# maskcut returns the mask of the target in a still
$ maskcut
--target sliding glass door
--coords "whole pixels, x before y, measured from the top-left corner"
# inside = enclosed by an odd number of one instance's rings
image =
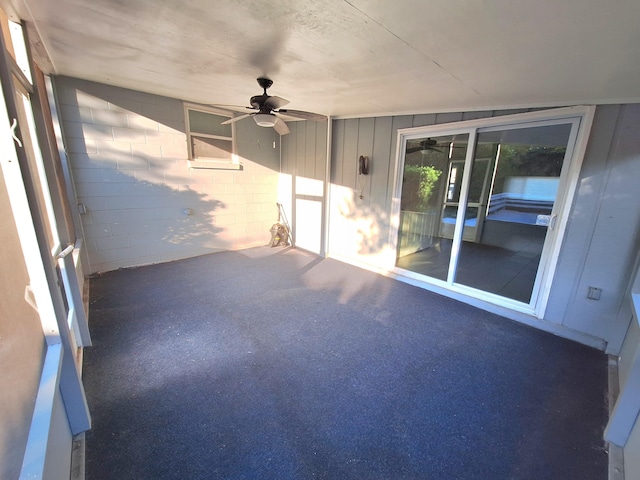
[[[581,117],[570,117],[535,121],[483,126],[477,123],[470,128],[442,127],[412,129],[402,132],[397,193],[399,201],[396,268],[414,277],[481,298],[534,308],[544,275],[549,272],[550,253],[555,240],[558,216],[564,207],[569,182],[569,173]]]
[[[406,144],[403,174],[397,266],[411,270],[441,280],[447,279],[451,254],[451,240],[457,212],[466,154],[468,147],[468,134],[419,138],[408,140]]]

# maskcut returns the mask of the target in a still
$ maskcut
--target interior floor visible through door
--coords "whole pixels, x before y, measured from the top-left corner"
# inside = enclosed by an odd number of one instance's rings
[[[461,251],[456,278],[456,282],[529,304],[532,289],[540,260],[541,243],[537,248],[525,248],[514,250],[471,242],[464,242]],[[449,267],[450,253],[452,240],[441,238],[434,246],[412,254],[401,257],[397,262],[398,267],[417,273],[441,278],[445,278]]]

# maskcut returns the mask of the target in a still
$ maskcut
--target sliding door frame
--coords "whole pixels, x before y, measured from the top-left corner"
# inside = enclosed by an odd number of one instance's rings
[[[397,253],[399,237],[400,211],[405,152],[407,140],[444,135],[467,134],[469,138],[459,204],[463,208],[458,208],[447,281],[440,280],[397,267],[392,265],[389,270],[400,277],[405,277],[426,287],[433,286],[514,311],[539,318],[543,318],[551,290],[562,243],[586,148],[595,112],[595,106],[577,106],[527,113],[398,130],[394,187],[390,214],[391,222],[389,243],[392,250]],[[518,128],[525,128],[533,124],[556,123],[564,121],[575,124],[569,139],[558,193],[554,206],[552,231],[548,232],[544,251],[539,266],[543,271],[538,273],[531,300],[528,304],[453,282],[457,264],[458,254],[462,239],[464,220],[476,140],[478,133],[484,131]]]

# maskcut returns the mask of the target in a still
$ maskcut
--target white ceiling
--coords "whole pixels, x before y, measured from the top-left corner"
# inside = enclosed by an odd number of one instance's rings
[[[254,79],[264,74],[275,81],[268,93],[290,99],[290,108],[338,116],[467,110],[474,109],[640,101],[640,0],[150,0],[1,0],[12,3],[23,18],[34,23],[55,73],[208,104],[248,105],[249,97],[262,92]]]

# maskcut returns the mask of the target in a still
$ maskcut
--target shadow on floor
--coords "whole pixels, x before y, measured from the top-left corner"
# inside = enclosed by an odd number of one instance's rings
[[[607,479],[607,457],[601,436],[606,420],[606,358],[603,353],[388,278],[296,250],[257,248],[108,273],[91,281],[90,325],[95,345],[85,352],[84,378],[94,426],[87,436],[87,479],[115,479]]]

